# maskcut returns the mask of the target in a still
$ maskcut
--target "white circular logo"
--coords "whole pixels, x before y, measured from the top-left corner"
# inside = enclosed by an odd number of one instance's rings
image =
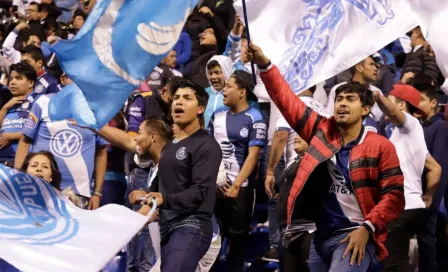
[[[188,155],[186,147],[181,147],[181,148],[177,150],[176,154],[176,158],[179,160],[184,160],[187,156]]]
[[[52,138],[50,145],[51,152],[56,156],[64,158],[70,157],[76,154],[81,150],[82,144],[82,138],[81,134],[77,131],[70,128],[69,128],[58,131]]]
[[[22,105],[21,107],[22,109],[26,109],[30,106],[30,102],[29,101],[25,101]]]
[[[241,137],[246,138],[248,137],[248,133],[249,133],[248,129],[244,127],[245,128],[241,129],[240,134]]]
[[[155,71],[153,72],[152,72],[150,76],[152,78],[150,79],[157,80],[160,76],[159,72]]]
[[[38,85],[35,90],[36,93],[39,94],[43,92],[44,90],[44,86],[42,85]]]

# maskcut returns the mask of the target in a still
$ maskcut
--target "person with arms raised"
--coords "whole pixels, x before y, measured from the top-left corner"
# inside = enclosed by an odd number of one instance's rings
[[[380,271],[378,260],[384,260],[388,253],[384,245],[387,235],[387,224],[400,216],[405,204],[403,192],[403,178],[395,148],[392,143],[385,138],[364,128],[363,119],[369,114],[374,103],[373,93],[361,84],[354,82],[342,85],[336,91],[334,117],[328,118],[320,115],[305,104],[296,96],[278,70],[263,53],[258,46],[251,44],[246,53],[249,59],[254,61],[261,71],[260,75],[272,100],[290,125],[309,146],[299,166],[295,180],[289,193],[287,208],[287,226],[299,219],[315,221],[317,229],[311,244],[309,263],[309,271]]]

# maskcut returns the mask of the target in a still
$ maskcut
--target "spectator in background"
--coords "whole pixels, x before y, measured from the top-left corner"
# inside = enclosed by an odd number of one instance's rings
[[[369,56],[351,68],[350,71],[352,75],[351,81],[360,83],[372,91],[380,91],[379,89],[372,85],[377,79],[378,73],[378,68],[377,64],[372,56]],[[374,120],[369,117],[365,118],[363,122],[370,127],[371,127],[378,132],[378,127],[374,121],[378,122],[382,119],[383,114],[376,104],[371,108],[371,114],[373,114]],[[327,108],[329,114],[334,115],[335,96],[335,92],[338,87],[347,83],[343,82],[333,87],[328,97]]]
[[[199,36],[199,41],[200,45],[199,49],[200,55],[197,59],[193,60],[192,67],[192,80],[199,84],[200,86],[204,88],[208,87],[207,75],[205,74],[207,62],[215,55],[221,55],[225,50],[227,39],[228,33],[221,20],[216,16],[212,12],[208,7],[202,7],[199,11],[204,17],[208,19],[209,25]]]
[[[28,20],[30,25],[33,24],[41,24],[41,15],[40,6],[39,4],[35,2],[31,2],[28,6],[26,11]]]
[[[174,68],[176,68],[177,58],[177,53],[173,48],[162,61],[161,63],[167,65],[175,76],[177,76],[182,77],[182,73],[181,73]]]
[[[27,1],[21,0],[12,0],[12,4],[13,12],[17,12],[20,16],[26,16],[27,14],[27,10],[30,3],[37,2],[41,2],[38,0],[25,0]]]
[[[448,199],[448,194],[446,194],[446,187],[448,179],[448,128],[442,113],[438,113],[437,92],[434,86],[422,83],[413,85],[420,93],[420,97],[419,108],[423,111],[419,117],[422,122],[425,140],[429,153],[433,156],[436,161],[442,168],[442,175],[437,190],[434,195],[430,208],[425,211],[423,220],[421,221],[418,233],[419,267],[419,271],[437,271],[437,254],[436,247],[437,237],[444,237],[436,235],[436,228],[439,215],[439,209],[440,205],[445,205],[442,202],[443,198]],[[426,175],[423,175],[422,184],[425,189],[427,185]],[[440,217],[442,222],[446,221]]]
[[[152,92],[157,92],[167,84],[167,83],[174,75],[170,67],[162,62],[155,66],[153,70],[148,77],[146,81]]]
[[[40,19],[42,24],[49,23],[56,23],[57,18],[62,14],[61,10],[55,5],[54,1],[50,0],[50,1],[41,0],[41,4],[39,6],[39,10],[41,14],[41,18]]]
[[[29,103],[26,99],[33,91],[37,76],[33,68],[27,63],[22,62],[11,65],[10,69],[9,84],[9,89],[12,95],[12,99],[1,108],[0,113],[1,132],[0,135],[0,162],[10,167],[13,167],[13,163],[21,133],[24,123],[28,116]]]
[[[56,161],[52,153],[47,151],[43,151],[35,153],[31,153],[27,155],[22,166],[19,170],[20,171],[43,179],[52,185],[55,189],[60,190],[61,180],[61,172],[60,172]]]
[[[43,55],[41,49],[33,45],[28,45],[23,49],[21,59],[27,62],[34,68],[36,72],[38,77],[36,82],[34,91],[35,95],[34,98],[37,99],[37,96],[44,94],[56,93],[59,91],[58,84],[58,80],[52,76],[48,74],[45,69],[45,63]]]
[[[59,22],[68,23],[72,21],[73,20],[74,12],[80,7],[80,3],[79,0],[52,0],[58,8],[60,8],[62,12],[61,16],[58,17],[57,21]]]
[[[26,23],[20,23],[15,27],[13,31],[9,33],[3,45],[3,52],[4,56],[8,58],[13,64],[21,61],[21,55],[20,51],[16,50],[14,47],[15,42],[19,35],[22,30],[29,29],[29,25]],[[24,47],[29,45],[33,45],[40,48],[41,40],[40,36],[36,33],[30,32],[32,33],[27,33],[26,37],[24,37],[24,41],[22,45]]]
[[[388,95],[392,89],[395,82],[394,80],[396,71],[395,61],[391,53],[386,49],[384,48],[372,55],[375,61],[378,65],[378,74],[376,82],[373,83],[373,85],[380,89],[384,95]]]
[[[205,113],[204,114],[204,122],[205,127],[208,127],[209,121],[213,113],[218,109],[224,107],[222,90],[224,89],[226,83],[230,77],[232,72],[232,63],[229,57],[222,56],[213,56],[209,61],[206,68],[206,72],[209,82],[209,87],[204,90],[209,94],[209,98]]]
[[[87,15],[85,14],[83,10],[79,10],[79,9],[75,11],[73,17],[73,26],[75,33],[75,34],[81,29],[84,24],[86,19],[87,19]]]
[[[207,7],[215,14],[216,14],[224,24],[224,25],[228,31],[234,26],[235,11],[233,7],[233,0],[204,0],[201,5],[201,9],[203,7]]]
[[[394,89],[392,90],[387,98],[383,96],[376,90],[374,97],[379,107],[395,126],[391,135],[390,140],[395,146],[404,178],[405,209],[398,219],[393,221],[387,226],[388,232],[388,236],[386,242],[386,247],[389,252],[389,256],[385,261],[385,271],[407,271],[409,266],[409,253],[410,239],[417,233],[422,221],[424,217],[425,210],[430,208],[441,176],[441,169],[439,165],[429,153],[425,143],[424,135],[422,127],[417,119],[411,115],[415,113],[424,115],[424,111],[419,108],[420,94],[416,89],[408,85],[394,85]],[[424,192],[422,188],[422,175],[425,168],[427,185]]]
[[[221,146],[224,167],[227,179],[225,185],[219,188],[216,198],[215,213],[222,235],[229,239],[229,251],[228,255],[229,271],[235,272],[243,271],[245,254],[248,249],[250,225],[255,199],[254,183],[261,151],[264,147],[266,142],[267,126],[260,112],[249,105],[248,101],[258,101],[253,91],[254,87],[252,76],[244,71],[235,71],[226,83],[223,93],[225,107],[214,112],[207,127],[209,132]]]
[[[410,80],[411,79],[420,74],[424,74],[430,77],[435,85],[436,86],[440,86],[441,82],[439,81],[442,79],[440,70],[435,60],[435,56],[426,51],[424,47],[426,41],[419,26],[411,31],[407,34],[411,39],[412,52],[407,55],[403,68],[403,75],[400,81],[405,84],[409,84]]]

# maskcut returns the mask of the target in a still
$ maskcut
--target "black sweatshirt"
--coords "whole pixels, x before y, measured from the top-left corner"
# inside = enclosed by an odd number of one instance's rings
[[[183,227],[191,227],[199,230],[204,234],[212,236],[212,216],[215,203],[216,181],[221,160],[222,153],[220,147],[213,137],[201,129],[187,138],[175,143],[170,143],[165,146],[159,164],[159,191],[163,197],[163,203],[160,208],[160,230],[162,241],[174,230]]]

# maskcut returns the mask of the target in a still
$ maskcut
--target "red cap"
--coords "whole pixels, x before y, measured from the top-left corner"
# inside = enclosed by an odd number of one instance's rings
[[[415,107],[418,114],[423,115],[425,114],[424,111],[419,108],[419,104],[421,95],[419,91],[413,87],[409,85],[400,84],[398,85],[394,85],[392,90],[390,94],[410,104],[414,107]]]

